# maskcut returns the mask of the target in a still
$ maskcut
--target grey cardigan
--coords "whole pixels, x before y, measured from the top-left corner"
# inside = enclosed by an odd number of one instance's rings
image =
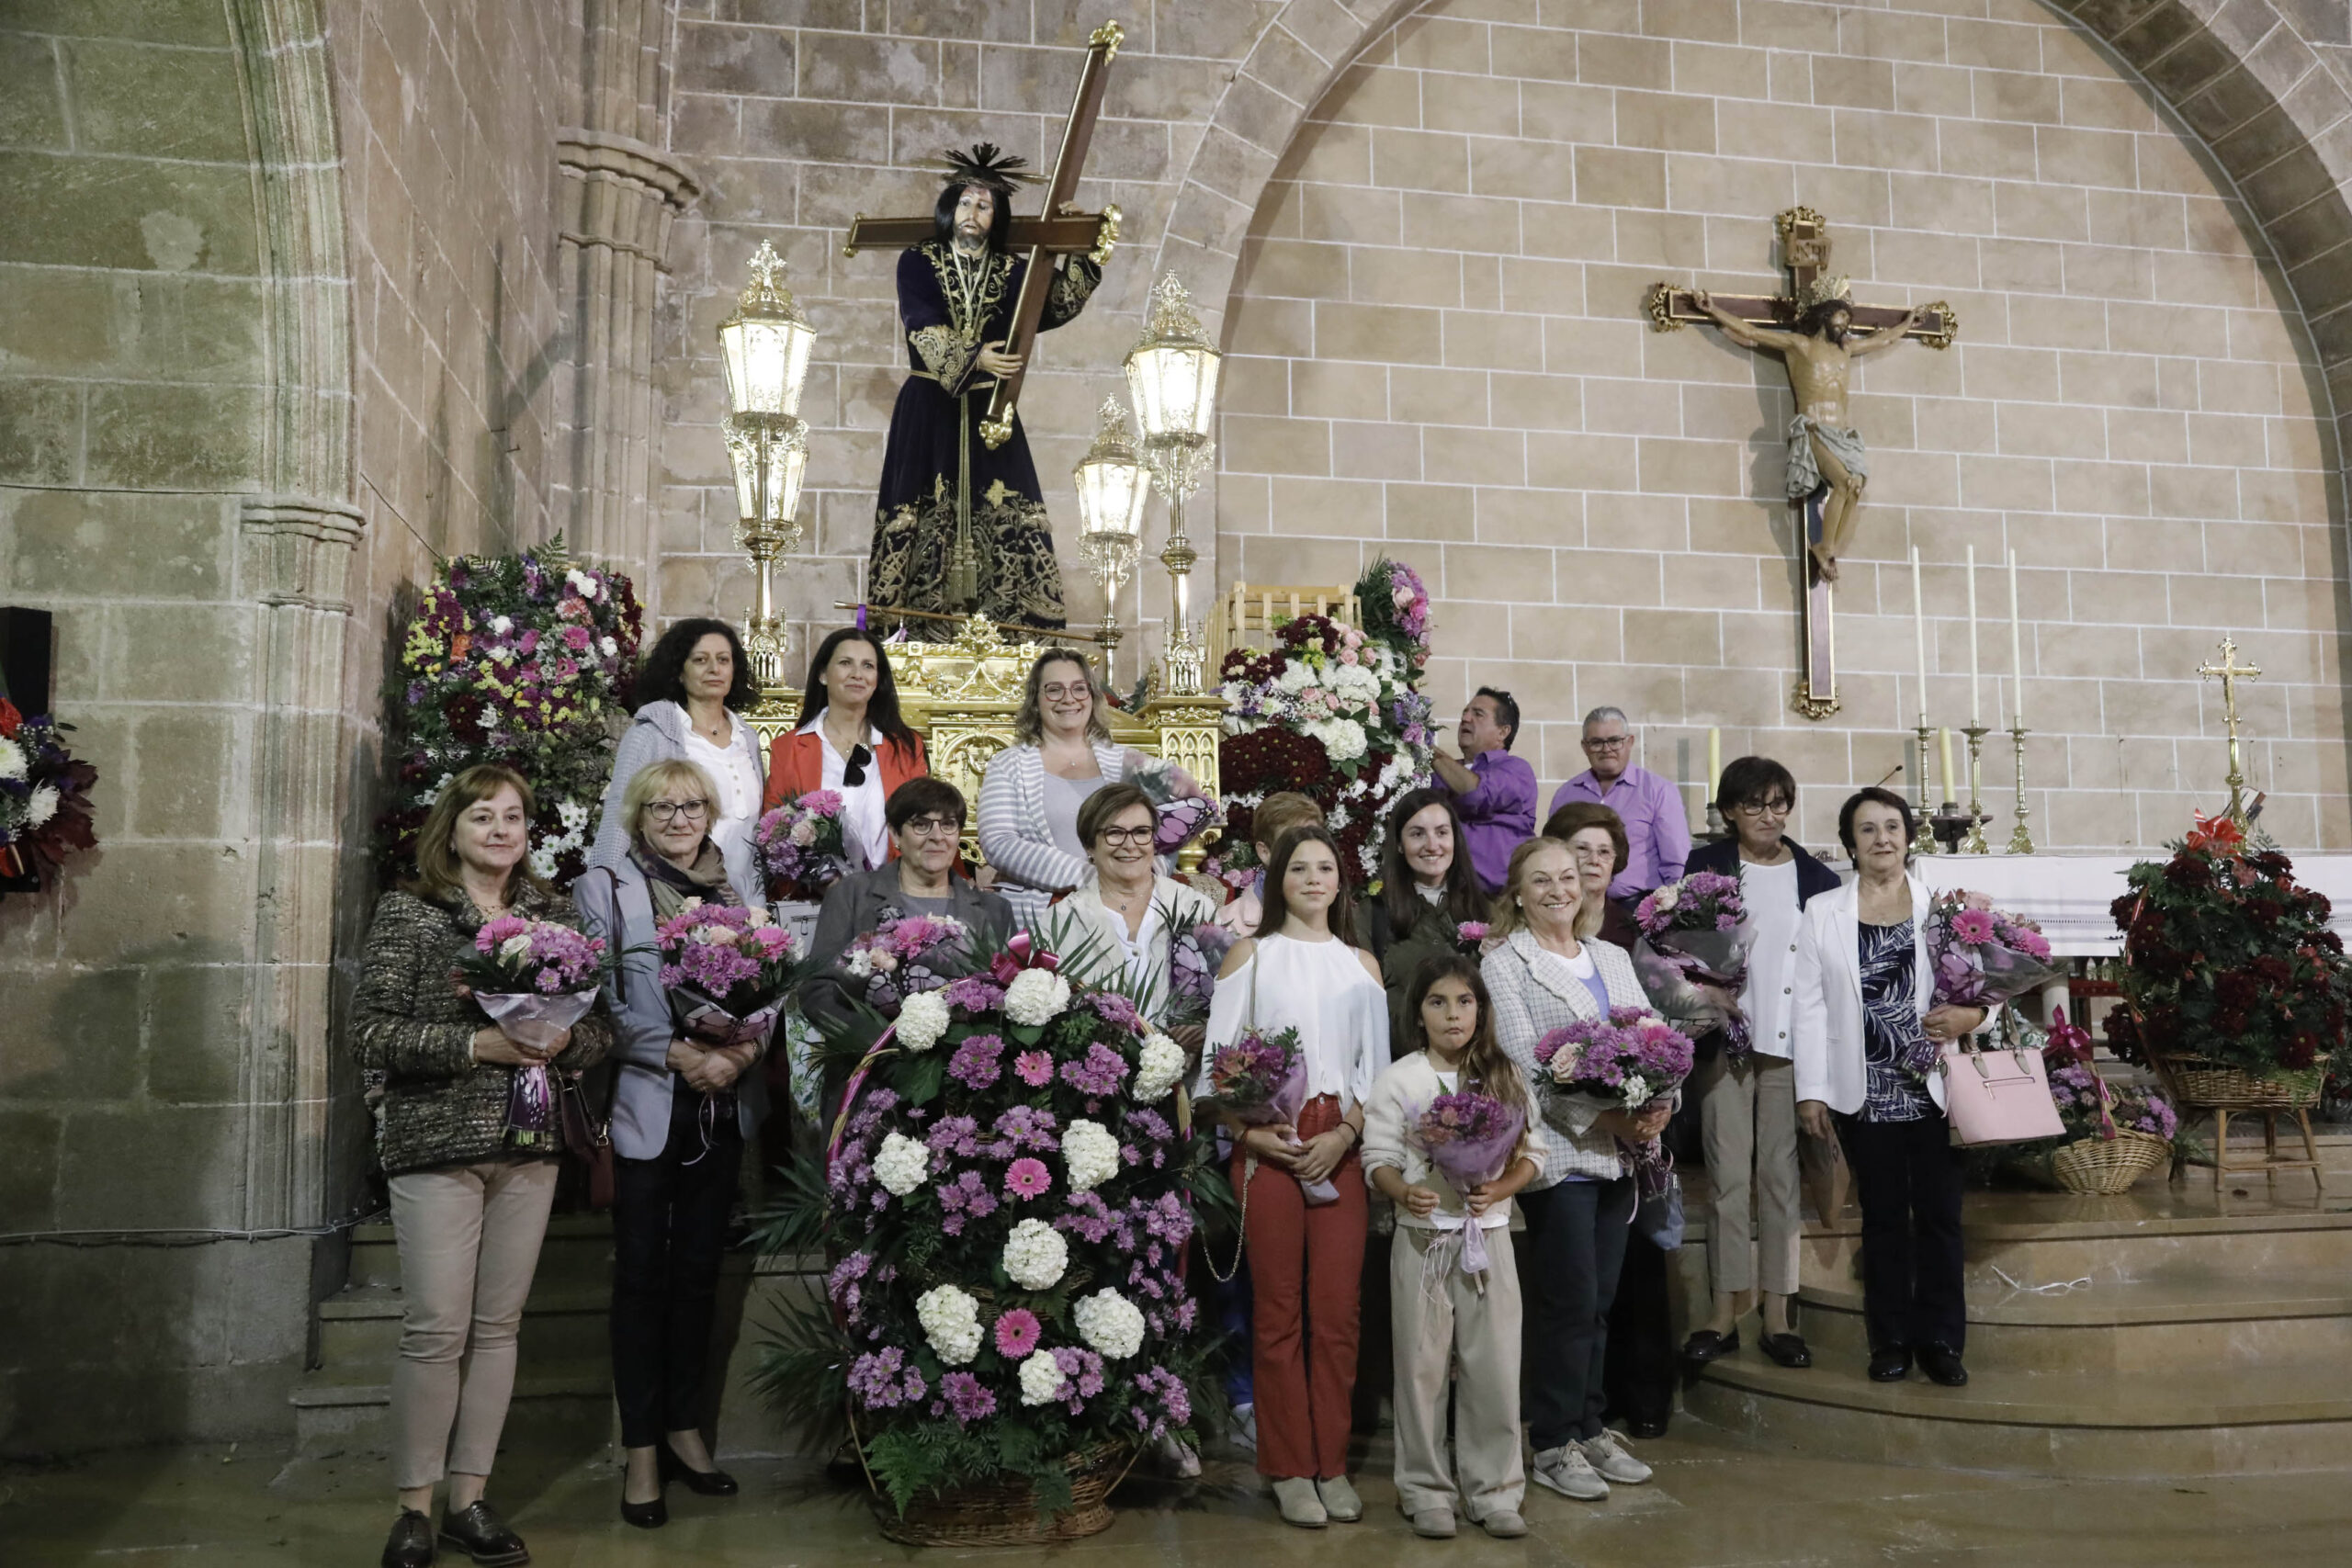
[[[628,1159],[652,1159],[665,1152],[677,1077],[667,1062],[668,1046],[677,1034],[667,995],[660,980],[661,959],[655,948],[656,918],[645,874],[626,852],[616,867],[594,867],[575,883],[571,893],[585,928],[619,952],[618,968],[607,974],[604,991],[616,1030],[612,1055],[616,1065],[610,1132],[616,1152]],[[769,1111],[768,1093],[763,1068],[756,1063],[735,1079],[738,1127],[748,1140]],[[747,906],[759,906],[758,889],[735,882],[735,893]]]
[[[803,1013],[820,1027],[845,1023],[849,1017],[847,1003],[862,995],[835,968],[840,958],[855,938],[877,929],[886,908],[907,912],[897,860],[871,871],[848,874],[836,882],[824,897],[810,948],[811,976],[799,993]],[[1003,897],[978,889],[963,877],[950,877],[950,912],[982,942],[1008,939],[1015,924],[1012,910]]]
[[[621,807],[629,780],[645,765],[656,761],[686,759],[688,721],[684,709],[673,701],[662,699],[643,704],[618,744],[608,785],[604,797],[599,828],[587,862],[591,867],[619,871],[627,860],[630,839],[621,818]],[[728,878],[739,890],[751,889],[753,902],[763,901],[764,877],[758,873],[752,835],[748,832],[739,838],[727,857]],[[741,747],[751,758],[764,788],[766,764],[754,730],[737,716],[741,727]]]

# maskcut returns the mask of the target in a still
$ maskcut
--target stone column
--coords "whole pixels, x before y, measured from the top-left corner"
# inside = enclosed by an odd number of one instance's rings
[[[561,271],[572,355],[558,399],[558,423],[567,442],[562,483],[570,493],[557,513],[577,553],[622,567],[645,583],[654,555],[649,500],[657,445],[653,438],[652,326],[664,255],[673,221],[699,194],[699,185],[683,164],[661,146],[666,112],[661,57],[671,42],[673,0],[584,0],[582,123],[560,133]]]

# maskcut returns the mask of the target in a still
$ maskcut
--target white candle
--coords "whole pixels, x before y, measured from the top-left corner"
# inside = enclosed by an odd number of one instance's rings
[[[1952,739],[1950,728],[1945,727],[1939,732],[1944,794],[1942,799],[1947,800],[1957,800],[1958,796],[1954,793],[1954,771]]]
[[[1972,727],[1981,726],[1981,703],[1979,686],[1978,612],[1975,576],[1975,552],[1972,543],[1966,552],[1967,592],[1971,696],[1970,721]]]
[[[2021,655],[2021,627],[2016,552],[2012,547],[2007,554],[2011,617],[2013,677],[2015,685],[2013,707],[2013,728],[2023,729],[2022,700],[2024,674]]]
[[[1909,552],[1914,597],[1915,637],[1917,649],[1919,724],[1924,729],[1928,721],[1928,666],[1919,550],[1914,545]]]
[[[1708,771],[1706,785],[1710,797],[1713,796],[1721,775],[1722,766],[1720,753],[1720,730],[1716,728],[1711,728],[1708,741]]]

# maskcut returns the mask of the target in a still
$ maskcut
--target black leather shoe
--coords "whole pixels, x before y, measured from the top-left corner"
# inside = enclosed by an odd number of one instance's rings
[[[1627,1417],[1625,1426],[1628,1435],[1639,1439],[1655,1439],[1666,1437],[1668,1427],[1668,1421],[1667,1417],[1641,1418]]]
[[[530,1553],[521,1539],[484,1499],[463,1510],[446,1513],[440,1529],[440,1540],[468,1554],[473,1562],[490,1568],[514,1568],[530,1561]]]
[[[1941,1343],[1929,1343],[1919,1347],[1918,1357],[1922,1369],[1932,1382],[1945,1387],[1962,1387],[1970,1381],[1961,1353]]]
[[[434,1531],[428,1515],[413,1509],[403,1509],[394,1523],[380,1559],[381,1568],[428,1568],[435,1561]]]
[[[1768,1357],[1781,1367],[1792,1369],[1811,1368],[1813,1360],[1808,1346],[1801,1337],[1792,1332],[1781,1334],[1764,1333],[1759,1338],[1759,1347]]]
[[[664,1438],[657,1446],[657,1460],[663,1481],[679,1480],[696,1495],[707,1496],[734,1496],[740,1492],[739,1483],[728,1473],[720,1470],[698,1471],[690,1468],[674,1451]]]
[[[1867,1373],[1871,1381],[1884,1382],[1901,1382],[1907,1378],[1911,1366],[1911,1352],[1907,1347],[1892,1347],[1872,1351]]]
[[[1686,1363],[1694,1366],[1702,1366],[1737,1350],[1741,1342],[1738,1329],[1735,1327],[1728,1335],[1718,1334],[1711,1330],[1698,1330],[1690,1335],[1682,1348],[1681,1355]]]
[[[626,1498],[626,1486],[620,1506],[620,1514],[625,1523],[640,1529],[653,1529],[665,1526],[667,1521],[666,1499],[660,1495],[647,1503],[632,1503]]]

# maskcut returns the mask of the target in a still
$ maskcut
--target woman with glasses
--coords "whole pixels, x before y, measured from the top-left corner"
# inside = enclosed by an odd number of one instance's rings
[[[1138,785],[1122,781],[1106,784],[1089,795],[1078,813],[1077,832],[1091,866],[1077,889],[1053,904],[1043,922],[1046,943],[1060,955],[1073,978],[1125,990],[1138,1000],[1148,1021],[1160,1026],[1170,1014],[1181,945],[1193,942],[1193,928],[1214,920],[1216,908],[1204,894],[1159,872],[1154,851],[1159,820],[1149,795]],[[1170,1032],[1190,1052],[1196,1052],[1203,1037],[1202,1026],[1191,1023]],[[1195,942],[1188,956],[1202,968],[1206,966]]]
[[[975,942],[984,944],[1009,937],[1014,921],[1004,898],[978,889],[955,871],[967,809],[962,794],[947,782],[928,775],[908,781],[891,795],[886,809],[891,840],[889,858],[874,869],[843,876],[827,891],[810,946],[811,977],[800,989],[801,1010],[820,1027],[849,1022],[849,1003],[864,998],[865,986],[840,972],[835,964],[854,940],[900,918],[918,915],[952,918],[961,922]],[[839,1085],[828,1081],[825,1096],[828,1118]]]
[[[642,702],[617,747],[588,865],[619,871],[636,841],[623,807],[628,787],[639,769],[656,761],[691,761],[703,769],[714,784],[708,835],[728,866],[731,883],[759,887],[752,830],[762,808],[763,766],[756,735],[740,715],[757,704],[759,692],[733,628],[715,618],[689,618],[672,626],[645,658],[636,689]],[[560,863],[551,874],[569,874]]]
[[[1111,740],[1106,713],[1109,705],[1086,658],[1068,649],[1051,649],[1033,663],[1014,724],[1016,742],[991,758],[980,790],[978,809],[979,847],[1017,917],[1026,925],[1037,922],[1055,895],[1076,888],[1086,879],[1091,862],[1078,831],[1079,812],[1088,796],[1124,775],[1127,752]]]
[[[831,633],[814,651],[795,729],[776,736],[770,748],[768,779],[763,811],[819,789],[835,792],[843,799],[843,840],[854,872],[879,867],[895,851],[886,804],[904,783],[928,773],[923,741],[901,718],[898,692],[884,643],[865,627],[850,626]]]
[[[1811,1351],[1791,1324],[1791,1304],[1799,1281],[1800,1179],[1791,1019],[1802,908],[1815,897],[1838,889],[1841,879],[1784,834],[1797,793],[1792,773],[1773,759],[1750,756],[1733,761],[1722,773],[1715,802],[1735,830],[1734,840],[1706,845],[1692,854],[1687,870],[1739,877],[1745,911],[1742,931],[1750,938],[1747,975],[1738,1002],[1750,1028],[1753,1051],[1742,1060],[1730,1057],[1718,1032],[1701,1039],[1694,1077],[1713,1196],[1708,1244],[1712,1288],[1712,1315],[1686,1339],[1682,1356],[1697,1367],[1739,1348],[1738,1319],[1761,1301],[1760,1348],[1778,1364],[1793,1368],[1811,1366]]]
[[[609,1337],[626,1462],[621,1507],[624,1521],[647,1529],[666,1524],[665,1484],[678,1479],[699,1495],[732,1496],[738,1483],[714,1465],[705,1440],[704,1385],[720,1269],[743,1151],[769,1109],[766,1084],[754,1067],[768,1043],[762,1040],[719,1044],[682,1035],[662,981],[656,929],[690,903],[756,908],[760,884],[734,875],[715,841],[717,783],[692,761],[650,762],[632,776],[622,802],[630,845],[619,866],[594,869],[574,886],[584,921],[618,958],[605,988],[617,1027],[611,1135],[616,1157],[613,1222],[615,1258]]]

